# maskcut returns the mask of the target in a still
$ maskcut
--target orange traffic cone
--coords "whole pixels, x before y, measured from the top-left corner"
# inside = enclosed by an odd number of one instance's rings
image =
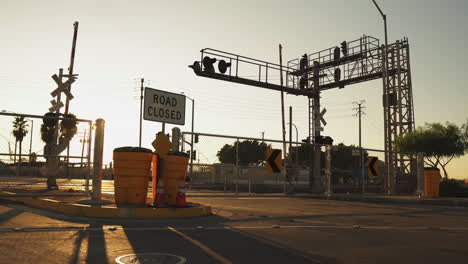
[[[176,206],[179,207],[183,207],[187,206],[186,199],[186,193],[185,195],[186,189],[185,182],[183,179],[179,184],[179,189],[176,198]]]
[[[158,206],[167,204],[166,203],[166,195],[164,191],[164,184],[162,180],[160,180],[157,185],[156,193],[155,198],[153,202],[153,206]]]

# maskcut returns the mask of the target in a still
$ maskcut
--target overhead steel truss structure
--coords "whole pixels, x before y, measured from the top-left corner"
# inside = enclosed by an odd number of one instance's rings
[[[413,131],[415,126],[408,40],[406,38],[388,45],[387,64],[385,62],[385,50],[384,45],[380,45],[378,39],[370,36],[364,36],[356,40],[341,43],[341,48],[335,46],[315,53],[305,54],[300,58],[288,61],[287,65],[280,65],[214,49],[206,48],[201,50],[201,60],[195,62],[190,66],[198,76],[248,85],[285,92],[290,94],[307,96],[309,101],[309,135],[312,142],[322,129],[320,125],[320,93],[326,90],[336,88],[342,88],[349,85],[382,78],[383,82],[385,156],[385,163],[388,167],[389,174],[385,186],[390,193],[397,191],[411,192],[415,185],[416,169],[414,162],[415,157],[402,155],[393,152],[393,143],[395,139]],[[282,74],[286,81],[286,85],[281,85],[279,81]],[[385,64],[388,65],[388,76],[385,82]],[[218,60],[218,72],[213,66]]]

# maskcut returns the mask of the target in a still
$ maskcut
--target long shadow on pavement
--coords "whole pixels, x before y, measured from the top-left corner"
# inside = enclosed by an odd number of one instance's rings
[[[104,236],[104,232],[102,228],[102,224],[91,223],[90,226],[91,230],[88,231],[88,247],[86,261],[88,263],[94,263],[107,264],[108,262],[107,258],[106,245],[106,241]]]
[[[13,218],[19,215],[25,211],[15,208],[13,208],[13,209],[1,214],[0,215],[0,223],[8,221],[8,220]]]
[[[173,229],[169,224],[167,229],[152,230],[150,229],[135,229],[133,224],[123,226],[125,234],[135,253],[166,253],[185,257],[189,263],[337,263],[337,260],[322,256],[306,254],[295,250],[284,245],[271,243],[264,239],[259,239],[245,233],[223,228],[222,224],[217,228],[211,229],[174,227]],[[227,220],[219,216],[212,216],[209,218],[215,218],[220,224]],[[190,219],[185,221],[190,224]]]

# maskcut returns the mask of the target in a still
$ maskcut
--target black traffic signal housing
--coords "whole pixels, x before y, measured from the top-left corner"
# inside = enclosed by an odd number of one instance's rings
[[[334,73],[334,78],[335,82],[339,82],[341,79],[341,69],[339,68],[335,68]]]
[[[304,69],[308,67],[308,58],[307,54],[304,54],[300,60],[299,64],[299,68],[300,70]]]
[[[193,150],[192,156],[192,160],[196,160],[196,156],[197,154],[196,150]]]
[[[200,135],[196,134],[194,136],[194,143],[198,143],[199,141],[199,136]]]
[[[209,56],[205,56],[203,59],[202,64],[203,62],[204,71],[210,73],[215,73],[214,66],[212,65],[216,62],[216,58],[210,58]]]
[[[331,137],[327,136],[315,136],[315,144],[328,145],[333,145],[333,141],[334,141]]]
[[[334,60],[336,60],[340,59],[340,48],[336,47],[335,46],[334,53]]]
[[[301,90],[304,89],[309,88],[307,87],[308,85],[307,75],[303,75],[305,76],[300,77],[299,83],[299,87]]]
[[[348,56],[348,46],[346,41],[343,41],[341,44],[341,50],[344,56]]]
[[[310,144],[310,137],[306,137],[308,138],[301,140],[302,142]]]
[[[333,141],[335,141],[329,136],[325,136],[323,139],[323,144],[328,145],[333,145]]]
[[[230,65],[233,63],[228,63],[224,60],[220,60],[218,63],[218,69],[220,73],[225,74],[228,68],[232,66]]]

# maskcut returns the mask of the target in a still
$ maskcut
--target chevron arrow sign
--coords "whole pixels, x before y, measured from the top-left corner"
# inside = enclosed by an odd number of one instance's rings
[[[276,173],[281,172],[282,168],[283,168],[282,161],[282,151],[279,149],[268,149],[266,155],[266,166],[267,170],[271,173]]]

